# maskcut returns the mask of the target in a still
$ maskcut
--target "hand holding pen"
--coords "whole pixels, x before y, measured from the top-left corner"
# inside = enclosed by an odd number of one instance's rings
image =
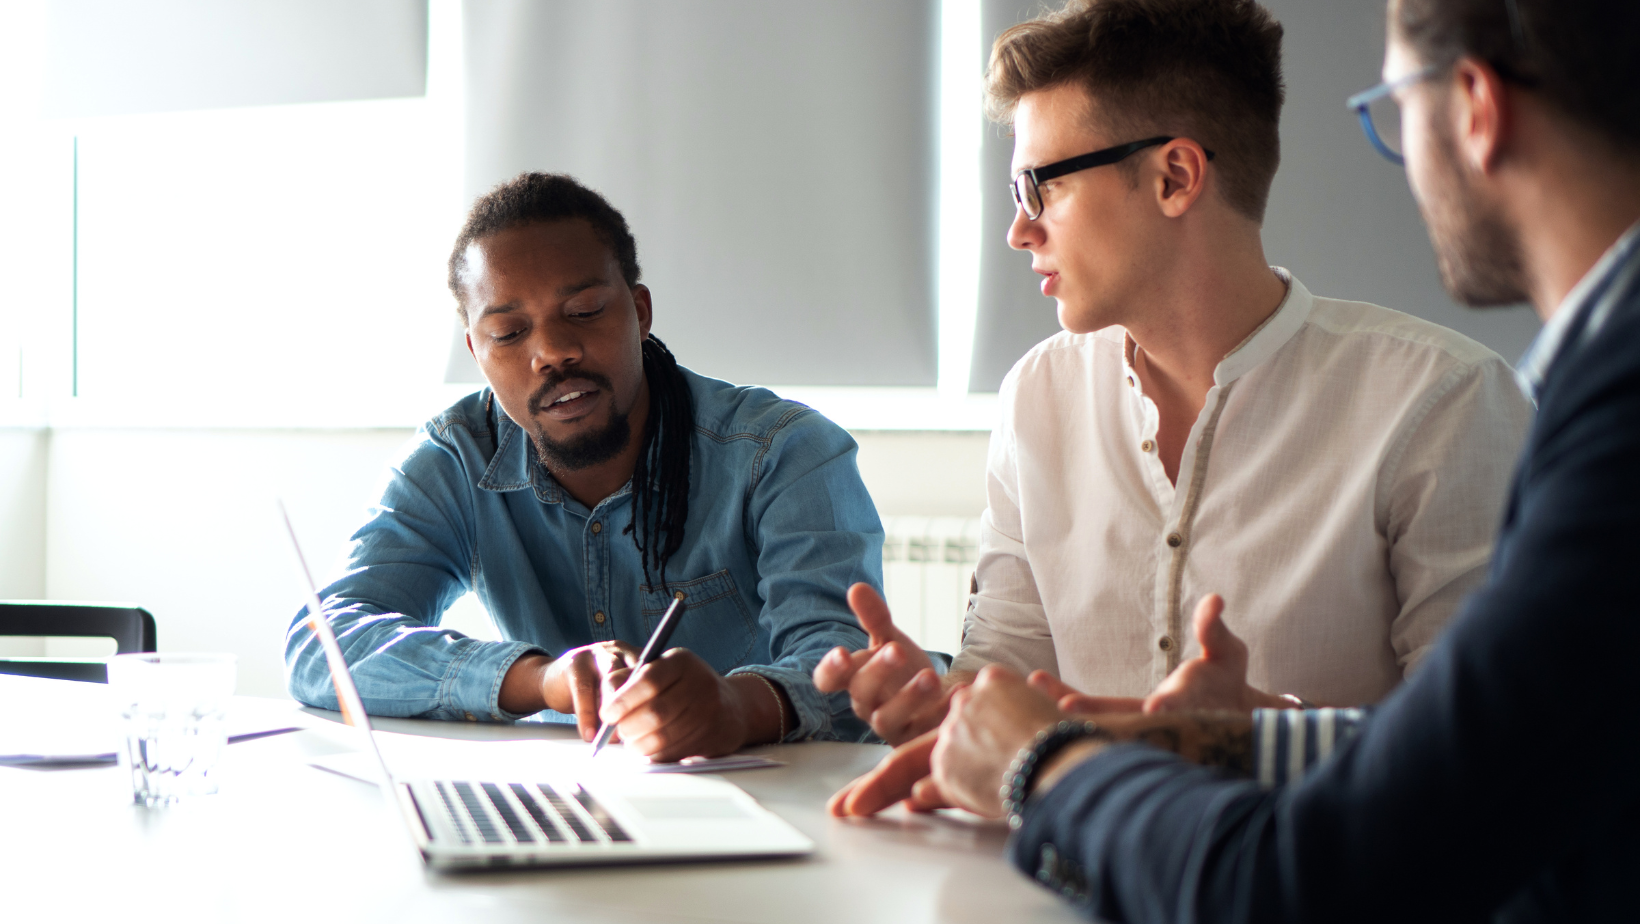
[[[797,725],[797,716],[778,682],[760,672],[739,672],[727,677],[687,648],[666,649],[684,611],[682,602],[663,615],[643,654],[622,642],[602,642],[565,652],[557,659],[535,654],[522,656],[504,678],[500,705],[511,713],[531,713],[547,707],[576,717],[583,740],[612,739],[614,726],[628,751],[657,762],[730,754],[749,744],[784,740]]]
[[[684,597],[680,594],[674,598],[672,603],[664,613],[640,655],[625,683],[611,695],[610,699],[616,698],[636,680],[638,669],[656,660],[663,652],[685,608]],[[593,742],[592,756],[596,755],[609,740],[615,729],[615,724],[606,720],[600,728]]]

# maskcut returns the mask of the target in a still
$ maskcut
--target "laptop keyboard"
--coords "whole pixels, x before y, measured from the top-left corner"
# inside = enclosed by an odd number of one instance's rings
[[[565,836],[553,821],[549,819],[538,802],[522,784],[509,784],[509,789],[513,792],[537,826],[545,835],[549,842],[562,843],[566,841]]]
[[[632,839],[600,802],[582,786],[570,784],[567,797],[550,783],[508,784],[435,781],[433,785],[439,795],[447,818],[463,843],[508,844],[544,843],[566,847],[591,847],[630,844]]]

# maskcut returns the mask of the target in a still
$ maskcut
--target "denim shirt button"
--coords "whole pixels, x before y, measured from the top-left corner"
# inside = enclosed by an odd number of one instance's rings
[[[606,622],[606,617],[603,611],[597,611],[594,615],[594,620],[598,625],[602,625]]]
[[[591,524],[591,532],[595,535],[600,534],[602,527],[601,522],[596,521]]]
[[[465,719],[470,722],[476,721],[475,717],[470,711],[465,714]]]

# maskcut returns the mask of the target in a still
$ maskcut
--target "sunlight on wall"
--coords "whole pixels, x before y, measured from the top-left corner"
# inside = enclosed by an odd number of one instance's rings
[[[444,285],[442,264],[465,211],[461,190],[460,0],[431,0],[426,97],[255,107],[73,119],[40,117],[43,1],[0,5],[0,117],[8,142],[0,148],[1,252],[13,267],[7,292],[0,293],[0,424],[246,426],[413,425],[450,402],[440,379],[452,303]],[[19,392],[38,406],[20,410]]]
[[[440,194],[435,178],[454,174],[443,130],[425,100],[389,100],[191,112],[102,120],[79,131],[79,397],[98,402],[178,399],[207,383],[239,404],[319,401],[328,393],[368,402],[378,393],[411,385],[413,375],[436,382],[449,312],[441,265],[457,226],[452,193]]]

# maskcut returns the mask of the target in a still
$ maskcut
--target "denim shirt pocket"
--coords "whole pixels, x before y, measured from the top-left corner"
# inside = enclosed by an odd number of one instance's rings
[[[705,660],[721,674],[743,665],[757,639],[756,625],[729,571],[722,570],[706,576],[686,581],[668,581],[665,588],[641,585],[642,612],[647,635],[651,633],[676,594],[683,594],[686,607],[681,620],[668,643],[668,648],[686,648]]]

